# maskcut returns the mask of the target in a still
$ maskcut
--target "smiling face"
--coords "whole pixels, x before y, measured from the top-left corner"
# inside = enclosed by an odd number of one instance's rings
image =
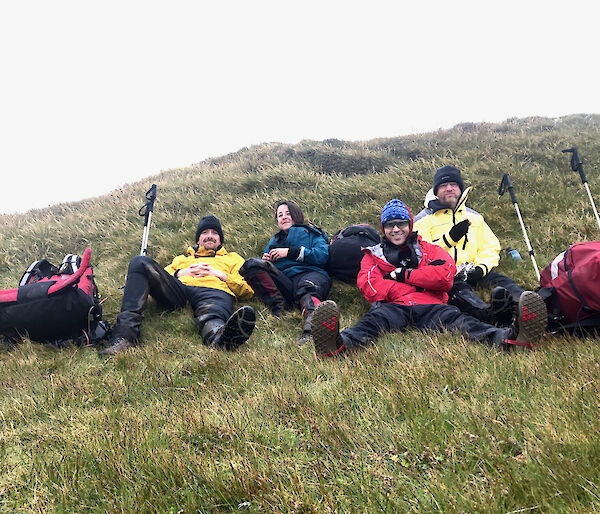
[[[460,186],[455,182],[446,182],[438,185],[437,196],[441,203],[452,209],[456,206],[457,202],[460,197],[461,193]]]
[[[399,246],[404,245],[410,233],[410,222],[406,220],[390,220],[384,223],[383,227],[385,238],[393,244]]]
[[[284,231],[288,231],[290,227],[294,224],[294,222],[291,216],[288,206],[282,203],[277,209],[276,215],[277,223],[280,229]]]
[[[208,250],[217,250],[221,243],[219,234],[216,230],[208,228],[202,231],[199,237],[198,242],[198,246],[201,247],[201,246]]]

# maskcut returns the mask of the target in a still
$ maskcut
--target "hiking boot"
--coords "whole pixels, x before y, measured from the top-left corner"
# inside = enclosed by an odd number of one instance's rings
[[[226,322],[217,332],[210,342],[211,346],[216,346],[229,351],[235,350],[249,339],[255,327],[255,312],[253,308],[249,306],[244,306],[234,312]]]
[[[315,349],[315,353],[318,358],[331,357],[338,355],[346,349],[339,331],[339,309],[335,301],[327,300],[316,307],[312,320],[312,333]]]
[[[516,304],[508,290],[502,286],[498,286],[492,290],[491,295],[489,312],[489,316],[492,323],[498,326],[510,326],[513,320]]]
[[[298,345],[302,345],[306,343],[310,340],[311,336],[311,331],[308,331],[304,330],[299,338],[295,341]]]
[[[540,296],[536,293],[532,291],[526,291],[521,294],[518,304],[518,314],[516,319],[511,328],[507,338],[504,342],[509,348],[518,349],[530,348],[534,345],[540,342],[546,331],[547,323],[547,312],[546,305]]]
[[[303,325],[303,330],[301,336],[295,342],[300,345],[304,344],[310,340],[311,336],[311,331],[312,321],[314,313],[314,310],[307,313]]]
[[[120,352],[134,346],[133,342],[127,339],[119,337],[111,341],[108,346],[99,351],[99,354],[103,356],[111,356],[115,355]]]
[[[284,308],[280,307],[272,307],[270,310],[272,316],[278,319],[280,319],[285,313],[285,312]]]

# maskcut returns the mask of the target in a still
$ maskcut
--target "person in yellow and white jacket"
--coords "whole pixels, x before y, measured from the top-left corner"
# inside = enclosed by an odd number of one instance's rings
[[[515,305],[524,289],[508,277],[492,270],[499,264],[501,247],[499,241],[485,221],[482,215],[466,206],[466,200],[471,189],[465,187],[460,170],[453,166],[446,165],[438,169],[434,175],[433,187],[428,193],[425,200],[425,207],[415,218],[414,228],[425,241],[439,245],[453,257],[459,270],[455,278],[453,287],[449,294],[449,303],[458,307],[463,311],[483,321],[506,325],[510,324]],[[494,287],[491,296],[491,304],[484,302],[471,288],[479,285]]]
[[[150,257],[144,255],[134,257],[130,263],[123,298],[121,311],[117,317],[117,324],[113,329],[109,345],[100,352],[104,355],[113,355],[136,344],[139,340],[144,311],[149,294],[165,309],[183,308],[189,302],[193,308],[195,322],[204,344],[222,349],[233,350],[248,340],[255,326],[255,313],[252,307],[244,306],[232,313],[235,299],[250,299],[253,295],[253,291],[238,271],[245,261],[238,253],[226,251],[223,245],[224,236],[220,222],[215,216],[209,215],[200,220],[196,233],[197,246],[189,247],[186,254],[178,256],[164,269]]]

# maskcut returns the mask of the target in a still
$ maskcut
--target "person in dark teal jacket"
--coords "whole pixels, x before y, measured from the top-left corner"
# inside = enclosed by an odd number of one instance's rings
[[[265,304],[269,307],[273,315],[280,317],[284,310],[299,306],[304,316],[303,332],[298,342],[303,344],[310,336],[312,315],[317,305],[327,298],[331,285],[331,279],[325,269],[328,258],[329,239],[326,233],[313,225],[305,224],[303,212],[293,201],[281,201],[275,207],[275,218],[280,231],[271,238],[266,247],[262,258],[252,258],[247,260],[240,272]]]

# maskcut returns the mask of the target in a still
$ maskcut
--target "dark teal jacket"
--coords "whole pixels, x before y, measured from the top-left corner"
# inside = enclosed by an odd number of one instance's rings
[[[329,239],[326,233],[320,229],[311,225],[293,225],[286,234],[283,230],[274,235],[268,243],[264,253],[266,253],[275,248],[289,248],[288,257],[275,261],[274,265],[288,277],[292,277],[297,274],[308,271],[318,271],[328,276],[325,268],[328,258]]]

